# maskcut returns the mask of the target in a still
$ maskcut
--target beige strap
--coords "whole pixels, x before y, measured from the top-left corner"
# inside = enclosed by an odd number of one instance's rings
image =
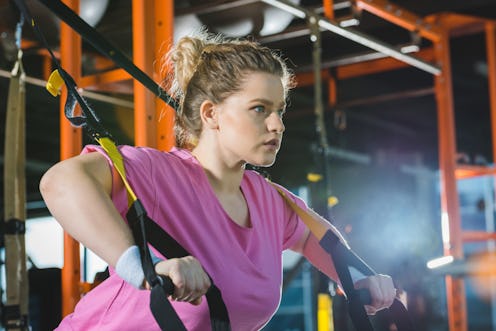
[[[25,153],[25,75],[22,64],[22,52],[19,51],[18,57],[11,74],[8,96],[6,122],[5,145],[4,190],[4,217],[6,224],[6,228],[10,228],[5,235],[6,293],[6,306],[19,306],[20,316],[27,316],[28,310],[29,291],[26,262],[25,237],[22,230],[17,232],[12,230],[24,228],[26,216]]]

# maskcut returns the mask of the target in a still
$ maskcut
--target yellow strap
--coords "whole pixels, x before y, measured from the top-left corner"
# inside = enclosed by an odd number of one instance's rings
[[[126,174],[124,164],[122,157],[115,144],[110,138],[106,137],[101,137],[96,139],[97,141],[107,153],[112,161],[124,184],[126,188],[128,197],[128,204],[131,205],[137,198],[126,178]],[[58,70],[54,70],[51,74],[48,80],[46,85],[46,89],[55,97],[60,94],[60,90],[64,82]]]
[[[137,198],[126,178],[126,174],[123,160],[122,156],[114,142],[110,138],[106,137],[101,137],[97,139],[98,142],[107,153],[113,163],[115,168],[119,174],[126,188],[128,197],[128,204],[131,205]]]

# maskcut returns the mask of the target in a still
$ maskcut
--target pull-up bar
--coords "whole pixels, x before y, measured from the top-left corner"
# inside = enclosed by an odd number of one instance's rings
[[[375,38],[349,28],[343,28],[336,23],[328,19],[321,17],[302,7],[294,4],[287,0],[261,0],[263,2],[288,12],[299,18],[304,19],[313,17],[317,20],[317,24],[322,28],[335,33],[341,36],[389,56],[432,74],[437,75],[441,74],[441,69],[438,67],[415,57],[405,54],[391,46],[375,39]]]

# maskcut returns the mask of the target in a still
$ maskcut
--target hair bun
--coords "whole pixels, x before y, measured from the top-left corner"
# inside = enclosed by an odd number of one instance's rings
[[[181,91],[184,92],[190,80],[193,75],[200,60],[204,47],[206,46],[204,41],[196,37],[184,37],[176,45],[171,55],[171,59],[174,66],[175,75]]]

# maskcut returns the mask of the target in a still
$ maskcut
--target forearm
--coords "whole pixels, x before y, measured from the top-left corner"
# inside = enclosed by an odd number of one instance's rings
[[[333,280],[337,282],[338,278],[333,262],[329,254],[321,247],[317,238],[310,232],[303,245],[302,253],[314,266]]]
[[[331,257],[320,245],[319,241],[316,236],[312,234],[308,228],[307,228],[301,239],[292,248],[293,250],[302,254],[317,268],[320,270],[333,280],[338,281],[338,277]],[[332,231],[347,248],[348,244],[342,235],[334,225],[314,211],[308,208],[307,213],[329,231]]]

